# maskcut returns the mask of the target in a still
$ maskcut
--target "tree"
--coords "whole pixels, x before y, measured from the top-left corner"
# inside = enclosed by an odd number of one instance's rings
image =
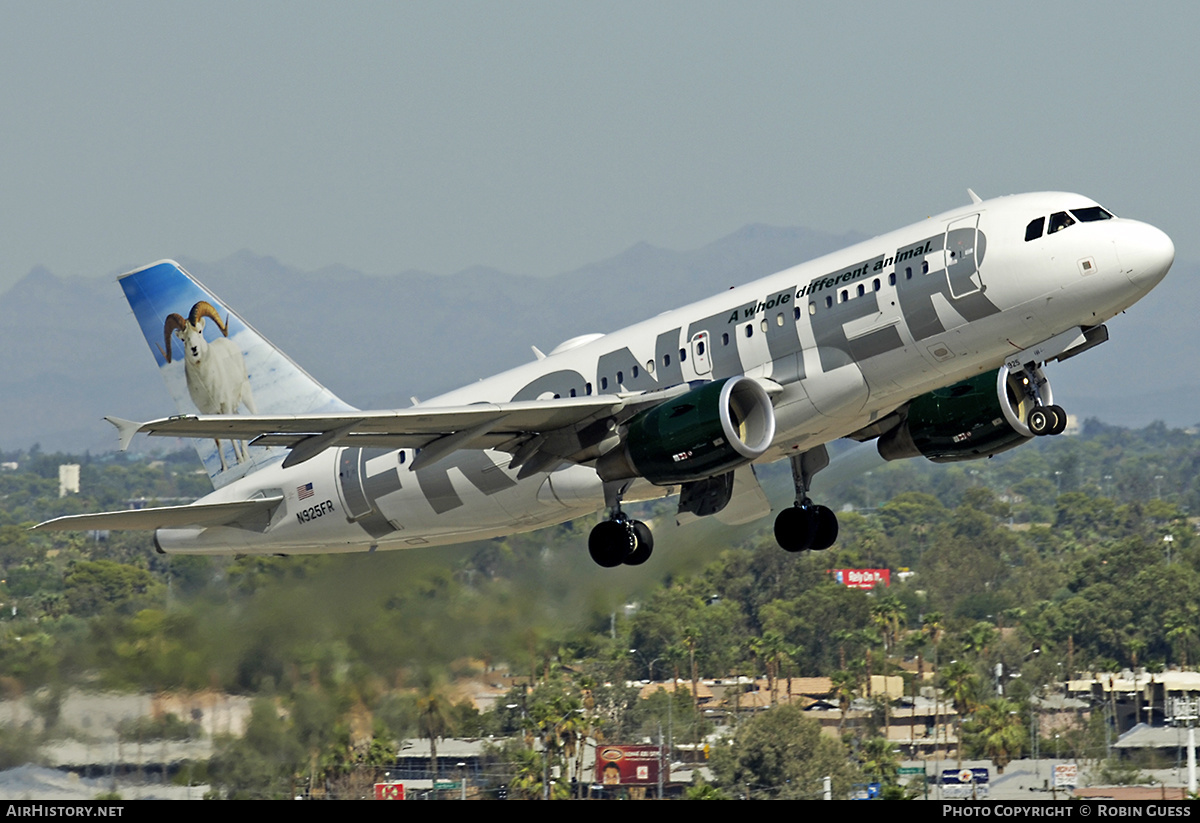
[[[423,689],[417,700],[417,716],[418,734],[422,738],[430,741],[432,780],[436,783],[438,775],[437,741],[451,733],[452,725],[449,699],[445,697],[438,685],[432,683]]]
[[[148,572],[139,568],[106,560],[86,561],[82,560],[76,562],[65,575],[65,594],[72,613],[81,616],[89,616],[113,611],[132,612],[137,610],[139,605],[157,603],[165,588]]]
[[[957,713],[958,741],[957,749],[958,755],[958,765],[961,769],[962,753],[962,725],[964,716],[973,712],[976,702],[976,693],[980,680],[966,661],[952,661],[941,673],[943,689],[947,691]]]
[[[280,716],[278,710],[272,701],[260,698],[251,706],[251,715],[243,738],[225,741],[209,763],[213,786],[228,799],[282,799],[290,796],[293,777],[304,756],[302,746],[290,733],[288,725]]]
[[[894,743],[882,737],[875,737],[865,740],[859,750],[860,766],[865,777],[876,780],[885,785],[893,785],[897,783],[899,775],[900,757]]]
[[[974,754],[981,754],[992,759],[996,766],[998,773],[1002,773],[1006,765],[1021,754],[1028,736],[1020,715],[1020,706],[1015,702],[1001,698],[994,698],[981,705],[973,716],[964,726],[966,741]]]
[[[798,706],[786,704],[762,713],[741,727],[729,745],[713,749],[712,768],[719,787],[732,794],[748,794],[751,799],[814,799],[821,798],[823,777],[832,777],[834,798],[846,798],[858,776],[843,745],[838,741],[822,734],[819,722],[806,716]]]

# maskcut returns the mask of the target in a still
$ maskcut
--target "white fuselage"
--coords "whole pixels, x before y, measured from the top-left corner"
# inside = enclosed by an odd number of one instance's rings
[[[1000,198],[957,209],[735,288],[607,335],[575,338],[545,357],[423,403],[428,407],[643,391],[743,374],[783,387],[772,397],[776,419],[776,439],[758,462],[771,462],[855,432],[923,393],[1000,366],[1006,359],[1073,328],[1096,326],[1136,302],[1163,277],[1174,258],[1170,239],[1150,225],[1122,218],[1083,222],[1027,240],[1026,227],[1037,218],[1096,206],[1089,198],[1064,193],[1040,193]],[[265,533],[227,527],[160,530],[156,538],[164,551],[199,553],[260,552],[296,553],[408,548],[499,536],[573,519],[604,507],[602,484],[593,468],[577,464],[518,480],[507,453],[464,449],[413,473],[414,451],[335,447],[291,469],[273,465],[219,489],[202,503],[282,494],[285,500]],[[624,496],[627,501],[662,496],[674,490],[640,481]]]

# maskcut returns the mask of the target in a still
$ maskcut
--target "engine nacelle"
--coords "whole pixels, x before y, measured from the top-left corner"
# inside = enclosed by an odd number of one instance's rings
[[[724,473],[760,457],[772,443],[775,433],[775,418],[772,404],[764,388],[752,379],[741,376],[711,382],[639,414],[628,422],[619,446],[598,459],[596,467],[599,475],[605,481],[642,477],[657,485],[670,485],[700,480]]]
[[[922,456],[936,462],[951,462],[984,458],[1008,450],[1029,440],[1034,436],[1025,421],[1034,405],[1022,382],[1028,379],[1025,372],[1013,373],[1006,367],[991,371],[921,396],[911,401],[900,424],[879,437],[877,445],[879,454],[887,461]],[[1044,405],[1053,403],[1050,384],[1038,367],[1031,372]]]

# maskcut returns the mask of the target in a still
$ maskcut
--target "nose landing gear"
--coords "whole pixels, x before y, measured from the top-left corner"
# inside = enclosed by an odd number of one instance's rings
[[[1067,423],[1067,414],[1062,407],[1055,405],[1037,406],[1030,411],[1027,420],[1028,429],[1036,436],[1051,436],[1060,434],[1065,430]]]

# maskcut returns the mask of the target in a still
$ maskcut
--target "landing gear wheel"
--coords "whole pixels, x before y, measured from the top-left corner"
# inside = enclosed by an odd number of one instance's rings
[[[1047,436],[1058,423],[1058,417],[1053,410],[1054,407],[1038,406],[1030,411],[1027,421],[1028,429],[1036,436]]]
[[[623,564],[637,547],[637,539],[633,528],[625,520],[609,520],[597,524],[590,533],[588,542],[589,552],[594,562],[605,568],[612,568]]]
[[[653,536],[649,528],[642,521],[627,521],[634,534],[636,542],[636,547],[623,561],[625,565],[634,566],[643,564],[650,558],[654,544]]]
[[[1054,412],[1056,419],[1055,425],[1049,430],[1049,435],[1058,435],[1063,433],[1067,425],[1067,415],[1065,411],[1062,407],[1056,405],[1052,405],[1047,408]]]
[[[839,530],[839,526],[835,513],[827,507],[819,505],[812,508],[812,519],[814,523],[814,535],[812,539],[811,549],[815,551],[822,551],[831,547],[836,541]]]
[[[800,552],[810,548],[816,530],[811,508],[795,505],[781,511],[777,517],[774,526],[775,538],[780,547],[789,552]]]

